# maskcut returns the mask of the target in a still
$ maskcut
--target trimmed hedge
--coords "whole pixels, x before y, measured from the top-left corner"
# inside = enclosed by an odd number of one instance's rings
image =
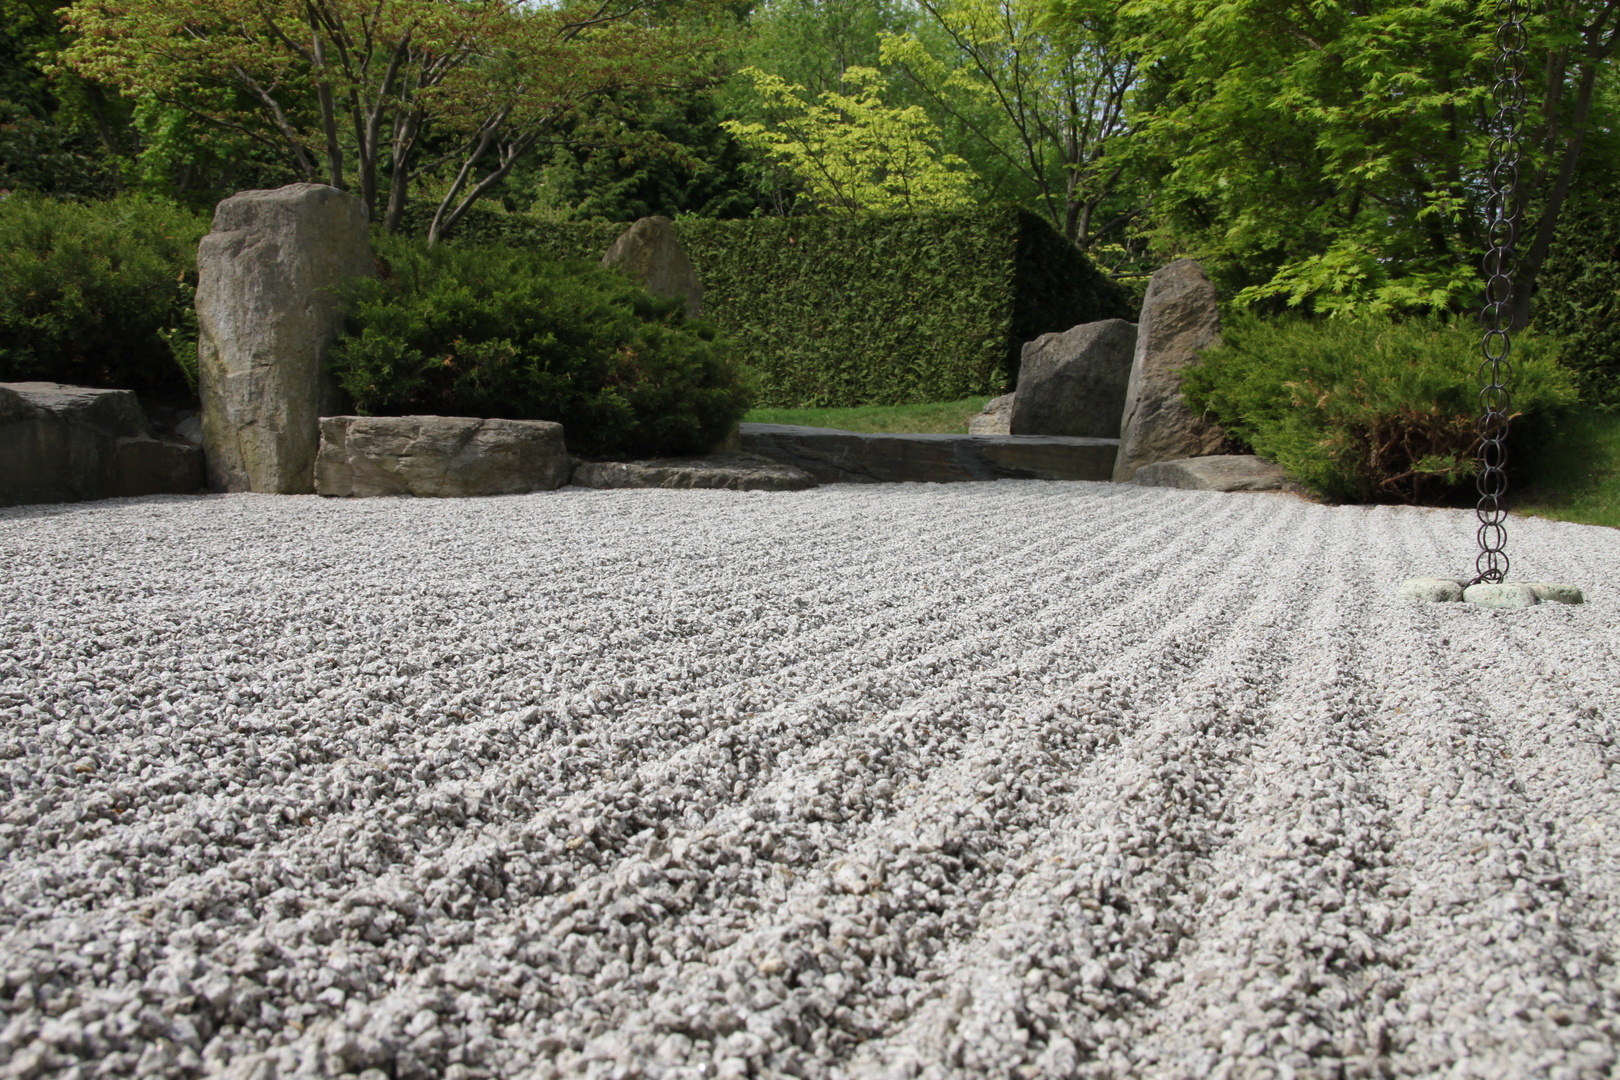
[[[1010,206],[949,213],[896,216],[863,215],[725,220],[682,218],[674,225],[704,284],[704,314],[738,344],[759,377],[757,406],[783,408],[914,404],[1005,392],[1015,383],[1021,345],[1041,334],[1108,317],[1136,318],[1126,290],[1109,280],[1040,218]],[[486,210],[468,215],[454,234],[464,244],[504,244],[543,252],[552,258],[597,260],[624,228],[624,224],[563,222]],[[425,220],[407,217],[407,231],[422,230]]]
[[[1620,407],[1620,217],[1613,209],[1620,190],[1612,190],[1566,212],[1553,247],[1539,277],[1534,303],[1533,328],[1562,339],[1561,362],[1576,375],[1584,401],[1613,408]]]

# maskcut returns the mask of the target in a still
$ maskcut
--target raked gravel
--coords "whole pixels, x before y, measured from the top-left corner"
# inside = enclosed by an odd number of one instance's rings
[[[1506,611],[1395,600],[1402,579],[1468,570],[1474,523],[1464,512],[1319,506],[1290,497],[1004,480],[993,484],[838,486],[803,492],[581,491],[457,502],[233,495],[0,510],[0,1076],[61,1076],[656,1077],[1615,1077],[1620,1065],[1620,531],[1541,521],[1511,523],[1515,578],[1580,584],[1589,603]]]

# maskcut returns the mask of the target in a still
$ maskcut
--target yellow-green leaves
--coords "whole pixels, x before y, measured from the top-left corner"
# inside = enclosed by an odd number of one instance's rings
[[[827,91],[811,102],[802,87],[755,68],[744,69],[769,118],[768,122],[727,121],[724,125],[742,144],[787,167],[819,205],[846,211],[907,211],[957,209],[968,206],[971,175],[962,159],[939,151],[939,130],[921,107],[887,107],[881,99],[882,74],[873,68],[851,67],[844,72],[847,92]]]

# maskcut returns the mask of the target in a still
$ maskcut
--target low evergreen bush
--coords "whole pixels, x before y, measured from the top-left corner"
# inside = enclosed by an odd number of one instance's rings
[[[388,276],[351,287],[349,331],[330,349],[327,362],[360,413],[370,415],[433,414],[547,420],[563,423],[571,450],[593,457],[669,456],[700,451],[723,439],[748,406],[748,395],[731,347],[706,321],[686,319],[683,301],[654,298],[616,274],[576,262],[560,263],[536,253],[510,248],[441,244],[428,251],[415,241],[398,237],[376,241]]]
[[[194,371],[186,372],[167,343],[170,332],[188,325],[196,286],[195,265],[198,242],[208,228],[208,220],[189,211],[145,197],[127,196],[100,202],[65,202],[34,194],[15,193],[0,200],[0,381],[53,381],[77,385],[130,389],[159,396],[187,396],[194,387]]]
[[[1423,503],[1445,499],[1476,473],[1479,335],[1472,325],[1450,326],[1428,321],[1393,322],[1387,319],[1307,321],[1296,317],[1267,322],[1251,316],[1236,319],[1223,329],[1224,347],[1207,352],[1183,374],[1182,390],[1190,408],[1207,412],[1234,436],[1322,496],[1338,501]],[[1553,340],[1524,333],[1514,338],[1511,392],[1514,419],[1509,442],[1510,458],[1527,458],[1546,435],[1549,421],[1578,399],[1573,375],[1558,365]]]
[[[1128,294],[1040,218],[1011,206],[905,215],[833,215],[725,220],[682,217],[673,224],[704,286],[704,313],[745,350],[745,360],[760,374],[759,405],[775,408],[905,405],[1003,393],[1015,385],[1022,344],[1045,333],[1104,318],[1137,318]],[[627,224],[572,222],[486,210],[470,214],[456,229],[460,242],[519,247],[555,258],[598,260]],[[406,233],[425,233],[427,214],[419,209],[404,222]]]

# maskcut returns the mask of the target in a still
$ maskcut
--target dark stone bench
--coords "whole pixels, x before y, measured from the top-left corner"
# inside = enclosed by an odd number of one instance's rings
[[[940,482],[1027,479],[1110,481],[1120,441],[1114,439],[1009,435],[859,433],[812,427],[745,423],[741,425],[742,450],[803,469],[823,483]]]

